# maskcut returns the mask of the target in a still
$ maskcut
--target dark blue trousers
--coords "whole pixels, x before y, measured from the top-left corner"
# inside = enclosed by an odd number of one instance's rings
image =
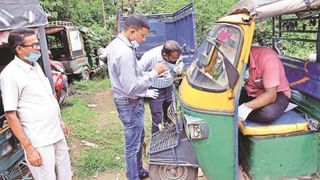
[[[270,123],[279,118],[287,107],[289,102],[289,98],[286,96],[285,96],[283,92],[278,92],[277,95],[276,101],[273,103],[261,108],[255,110],[251,112],[247,118],[249,120],[260,123]],[[239,105],[243,103],[247,102],[253,99],[255,98],[248,95],[246,91],[245,88],[242,88],[239,103]]]
[[[166,88],[159,88],[161,89],[155,88],[152,89],[158,89],[159,95],[157,99],[150,99],[149,104],[151,112],[152,118],[152,133],[158,132],[159,130],[159,125],[162,121],[165,123],[170,122],[170,120],[167,115],[167,110],[171,103],[172,103],[173,87],[174,86],[170,86]]]
[[[115,104],[121,121],[124,127],[125,143],[125,153],[126,171],[126,175],[128,180],[139,180],[139,172],[143,171],[142,164],[142,152],[141,145],[143,144],[145,135],[144,128],[144,102],[142,98],[136,100],[126,99],[115,99]]]

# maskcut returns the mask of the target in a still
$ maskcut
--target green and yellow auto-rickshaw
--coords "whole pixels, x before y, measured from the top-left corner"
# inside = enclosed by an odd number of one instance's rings
[[[195,155],[196,161],[188,161],[189,167],[200,167],[208,180],[216,180],[249,179],[257,180],[300,179],[319,179],[320,167],[320,135],[319,131],[320,109],[320,28],[320,0],[305,1],[301,0],[245,0],[236,4],[226,16],[216,21],[206,34],[196,53],[194,62],[187,71],[179,87],[177,95],[177,114],[178,124],[182,130],[179,134],[185,134],[192,147],[190,153]],[[238,111],[240,91],[246,77],[246,69],[249,57],[249,52],[254,40],[254,33],[257,21],[269,17],[273,18],[270,24],[273,28],[272,35],[272,44],[266,44],[278,51],[276,42],[286,41],[286,45],[298,42],[310,43],[317,57],[314,62],[286,56],[279,54],[279,58],[283,61],[292,92],[291,102],[295,108],[289,109],[278,119],[270,124],[260,124],[247,120],[242,122],[238,120]],[[190,179],[195,178],[181,175],[177,178],[173,177],[180,172],[179,167],[188,165],[179,163],[179,158],[184,156],[174,155],[176,161],[172,160],[168,164],[176,171],[171,171],[159,157],[157,161],[151,161],[151,167],[158,164],[159,174],[162,167],[163,172],[175,172],[171,179]]]

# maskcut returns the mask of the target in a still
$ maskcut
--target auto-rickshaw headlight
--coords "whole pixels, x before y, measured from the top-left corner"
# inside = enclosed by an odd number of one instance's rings
[[[208,138],[209,130],[207,122],[199,118],[190,116],[188,115],[184,115],[186,128],[187,135],[189,139],[204,139]]]

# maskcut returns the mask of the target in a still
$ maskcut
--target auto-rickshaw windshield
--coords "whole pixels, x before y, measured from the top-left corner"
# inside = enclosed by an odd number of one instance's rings
[[[205,38],[198,48],[195,61],[190,67],[187,74],[188,79],[191,85],[197,88],[205,89],[206,90],[220,92],[226,90],[229,82],[225,66],[224,59],[229,61],[233,65],[237,64],[237,59],[238,49],[239,45],[242,41],[240,33],[240,30],[236,27],[225,24],[215,24],[208,32]]]

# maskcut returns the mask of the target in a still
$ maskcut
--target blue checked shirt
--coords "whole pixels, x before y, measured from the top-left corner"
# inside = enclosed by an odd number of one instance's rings
[[[172,72],[174,65],[165,61],[162,56],[161,51],[163,47],[164,46],[158,46],[144,53],[144,54],[139,62],[139,63],[142,68],[144,72],[148,72],[152,70],[155,66],[155,65],[159,63],[163,63],[168,67],[169,71],[159,75],[158,78],[152,79],[152,87],[159,88],[165,88],[171,86],[173,83],[173,77]]]
[[[136,99],[140,97],[144,97],[148,88],[151,86],[152,80],[157,77],[157,71],[153,70],[146,73],[143,73],[141,68],[138,64],[137,59],[135,53],[135,45],[131,42],[123,35],[119,34],[106,48],[106,52],[108,61],[108,69],[111,82],[113,96],[118,99],[130,98],[131,99]]]

